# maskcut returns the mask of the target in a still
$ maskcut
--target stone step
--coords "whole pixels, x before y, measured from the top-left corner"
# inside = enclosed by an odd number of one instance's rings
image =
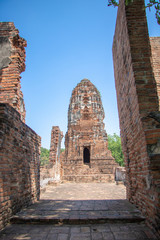
[[[41,212],[41,215],[36,212],[31,214],[18,214],[12,217],[10,221],[12,223],[18,224],[27,223],[33,224],[36,223],[42,223],[63,224],[88,224],[109,223],[133,223],[142,222],[146,219],[142,216],[141,216],[139,212],[117,211],[95,211],[89,210],[91,211],[65,211],[63,210],[62,212],[60,211]]]
[[[103,183],[108,182],[115,182],[115,178],[114,174],[92,174],[90,175],[64,175],[62,178],[62,182],[82,182],[86,183],[93,182],[98,182],[96,183],[101,182]]]
[[[106,169],[104,168],[103,170],[99,169],[83,168],[79,169],[81,168],[77,169],[79,168],[75,169],[64,169],[64,174],[67,175],[92,175],[97,174],[95,175],[108,174],[113,174],[114,170],[113,172],[113,169]]]
[[[41,223],[64,224],[76,224],[109,223],[128,223],[141,222],[145,220],[141,213],[135,206],[125,199],[97,199],[98,196],[92,195],[92,199],[78,199],[81,197],[77,195],[73,195],[73,192],[75,192],[75,186],[80,191],[80,195],[84,195],[81,185],[83,186],[85,192],[89,193],[90,187],[94,191],[99,189],[99,194],[101,193],[99,184],[82,184],[68,184],[71,187],[67,187],[67,184],[62,184],[58,187],[48,187],[48,194],[47,192],[45,200],[43,195],[42,199],[31,205],[26,208],[23,208],[21,211],[11,218],[11,223]],[[60,190],[62,186],[64,196],[62,197]],[[58,199],[51,200],[54,197],[56,197],[56,191],[58,195]],[[118,187],[116,185],[116,190]],[[101,190],[103,190],[103,186]]]

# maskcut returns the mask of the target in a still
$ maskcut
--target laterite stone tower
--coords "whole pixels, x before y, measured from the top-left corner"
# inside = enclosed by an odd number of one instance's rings
[[[63,181],[89,182],[101,182],[114,181],[114,172],[117,165],[108,148],[107,134],[104,128],[104,111],[101,100],[100,94],[96,87],[87,79],[83,79],[74,89],[71,96],[68,113],[68,130],[65,136],[65,154],[64,158],[62,162],[63,174]]]

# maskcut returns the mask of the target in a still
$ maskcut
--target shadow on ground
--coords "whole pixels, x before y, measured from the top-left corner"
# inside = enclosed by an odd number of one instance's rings
[[[0,240],[44,240],[116,240],[157,239],[151,230],[144,224],[144,218],[135,206],[130,203],[126,200],[125,186],[117,186],[114,184],[72,184],[68,183],[66,184],[62,184],[57,187],[49,186],[47,187],[47,191],[41,195],[41,200],[27,208],[22,209],[19,213],[12,217],[11,221],[13,224],[6,227],[0,234]]]
[[[11,222],[14,223],[22,223],[26,222],[39,223],[57,223],[70,224],[88,224],[92,223],[119,222],[140,222],[144,220],[144,218],[141,214],[139,210],[132,204],[125,200],[121,200],[116,200],[58,200],[41,200],[38,202],[23,210],[12,217]]]

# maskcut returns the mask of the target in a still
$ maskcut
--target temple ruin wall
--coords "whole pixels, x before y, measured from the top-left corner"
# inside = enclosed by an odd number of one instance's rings
[[[9,23],[0,23],[0,81],[1,85],[0,104],[0,178],[0,229],[2,229],[8,222],[11,216],[22,209],[21,208],[39,200],[40,186],[40,154],[41,138],[31,129],[25,124],[25,110],[23,98],[23,95],[20,89],[21,88],[20,81],[20,74],[25,68],[25,51],[26,41],[19,36],[18,32],[13,23]]]
[[[152,62],[153,71],[156,82],[158,95],[159,97],[159,107],[160,105],[160,37],[150,37],[150,41],[152,56],[151,62]]]
[[[113,49],[114,69],[117,98],[122,142],[122,146],[125,160],[126,174],[127,197],[129,201],[135,204],[147,218],[147,224],[158,232],[159,232],[160,220],[160,210],[159,206],[160,198],[160,170],[160,146],[160,121],[159,104],[156,79],[153,72],[154,66],[152,70],[152,57],[146,17],[145,13],[144,2],[143,0],[136,0],[128,6],[125,6],[124,1],[121,0],[118,10],[116,26],[113,44]],[[154,48],[155,41],[151,39],[152,48]]]
[[[1,131],[0,140],[1,145],[0,146],[1,151],[0,166],[0,229],[4,227],[12,215],[19,211],[22,207],[27,206],[32,203],[39,199],[40,187],[40,174],[39,170],[40,164],[40,151],[41,139],[35,132],[22,122],[20,118],[20,114],[13,108],[7,104],[0,103],[0,127]]]
[[[1,86],[0,91],[0,102],[7,103],[17,110],[20,113],[21,119],[24,123],[25,121],[25,117],[26,113],[25,108],[22,91],[21,90],[21,84],[20,80],[21,78],[20,74],[25,70],[25,48],[27,44],[25,40],[19,36],[19,31],[17,30],[12,22],[0,22],[0,47],[1,45],[0,52],[0,82]]]

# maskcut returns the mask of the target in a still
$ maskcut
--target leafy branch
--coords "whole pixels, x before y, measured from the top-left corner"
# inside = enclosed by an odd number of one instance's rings
[[[156,11],[155,15],[157,20],[157,22],[160,26],[160,1],[152,0],[150,0],[148,4],[147,4],[145,8],[149,8],[150,12],[151,11],[151,7],[153,7],[153,5]]]
[[[157,22],[160,26],[160,0],[149,0],[149,2],[145,7],[145,8],[149,8],[150,11],[152,6],[153,7],[154,7],[156,11],[155,16],[157,20]],[[108,0],[108,6],[112,6],[117,7],[119,6],[119,2],[115,0]],[[125,0],[125,2],[126,6],[127,6],[135,0]]]
[[[119,2],[118,2],[115,0],[108,0],[108,6],[114,6],[115,7],[119,6]],[[130,4],[130,3],[134,1],[132,0],[125,0],[125,2],[126,6]]]

